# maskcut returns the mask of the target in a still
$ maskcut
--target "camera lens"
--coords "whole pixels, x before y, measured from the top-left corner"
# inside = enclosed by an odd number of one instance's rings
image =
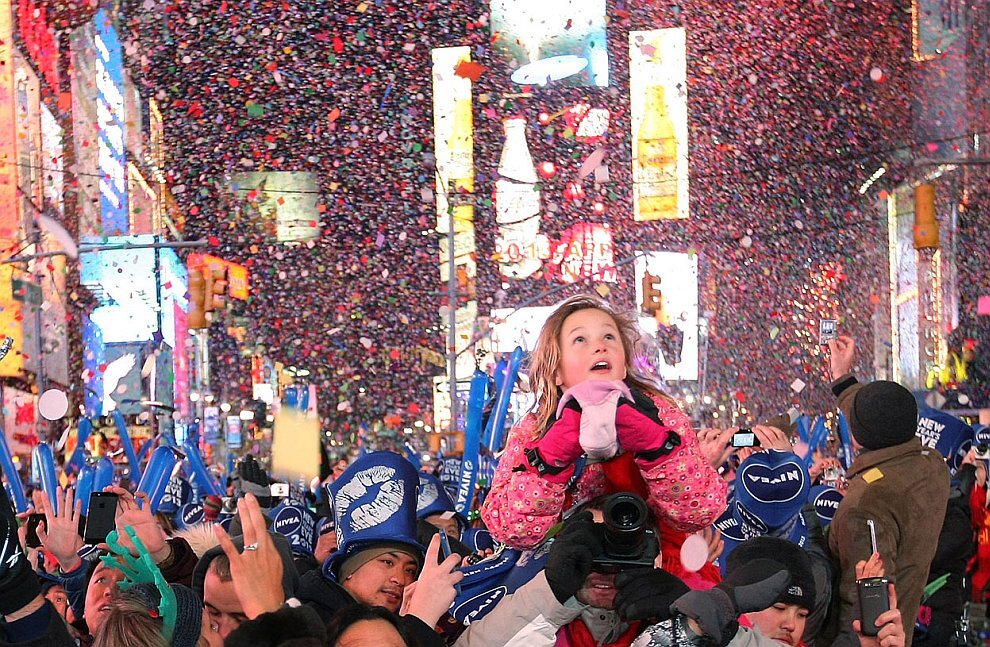
[[[976,449],[977,453],[982,454],[987,454],[990,450],[990,446],[989,446],[985,444],[979,444]]]
[[[647,516],[647,509],[645,503],[640,497],[629,494],[616,494],[609,498],[603,507],[605,550],[608,555],[614,557],[635,557],[640,555],[644,547]]]

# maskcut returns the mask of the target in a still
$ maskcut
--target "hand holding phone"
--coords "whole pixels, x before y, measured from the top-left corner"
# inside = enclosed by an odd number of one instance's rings
[[[819,345],[823,346],[827,346],[829,341],[837,339],[838,335],[837,330],[837,320],[831,319],[824,319],[820,321],[819,338]]]
[[[890,610],[890,605],[888,588],[889,580],[882,576],[857,578],[857,587],[861,611],[860,624],[861,633],[866,636],[874,636],[878,635],[880,628],[875,624],[880,615]],[[869,518],[866,522],[869,528],[871,543],[871,560],[874,555],[878,555],[875,524],[873,520]]]
[[[731,446],[736,448],[760,447],[760,442],[753,430],[748,428],[742,428],[733,434]]]
[[[439,563],[441,563],[449,557],[452,553],[447,533],[443,529],[439,529],[438,532],[440,539]],[[457,594],[460,595],[461,589],[459,584],[455,584],[454,587]]]
[[[27,528],[25,543],[25,548],[38,548],[42,546],[42,543],[38,535],[38,525],[45,520],[45,515],[41,513],[33,513],[28,516],[26,524]]]
[[[85,543],[94,545],[105,542],[108,534],[115,529],[115,523],[118,505],[118,495],[111,492],[93,492],[90,497],[89,507],[84,536]]]

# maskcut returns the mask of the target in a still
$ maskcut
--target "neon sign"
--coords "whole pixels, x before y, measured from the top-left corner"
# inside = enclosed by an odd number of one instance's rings
[[[129,215],[127,202],[126,157],[124,138],[125,111],[122,93],[123,85],[123,69],[121,44],[108,15],[101,8],[94,18],[96,58],[97,114],[99,133],[98,137],[102,226],[106,235],[120,235],[129,233]]]

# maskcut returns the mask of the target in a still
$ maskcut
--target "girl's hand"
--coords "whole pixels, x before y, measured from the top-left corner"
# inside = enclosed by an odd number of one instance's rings
[[[60,486],[56,491],[58,502],[58,514],[55,514],[47,493],[41,492],[41,511],[47,518],[39,524],[37,532],[42,545],[54,556],[63,572],[72,571],[82,563],[76,552],[84,545],[82,537],[78,534],[79,521],[81,516],[81,502],[74,500],[74,489],[70,487],[63,491]]]
[[[698,432],[699,448],[710,465],[716,469],[725,464],[734,449],[731,445],[732,435],[737,431],[739,427],[731,427],[725,430],[710,428],[703,429]]]

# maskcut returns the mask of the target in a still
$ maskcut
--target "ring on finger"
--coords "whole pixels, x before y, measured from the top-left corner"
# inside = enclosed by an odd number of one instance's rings
[[[244,551],[256,551],[260,548],[259,547],[258,543],[253,543],[249,544],[244,545]]]

